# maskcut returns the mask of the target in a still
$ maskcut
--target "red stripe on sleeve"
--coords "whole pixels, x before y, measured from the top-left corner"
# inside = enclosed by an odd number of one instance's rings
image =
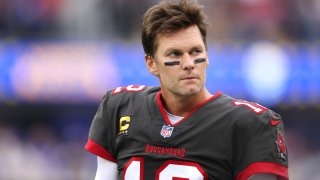
[[[257,162],[251,164],[242,171],[236,176],[236,180],[246,180],[253,175],[261,173],[273,174],[282,177],[279,179],[284,180],[289,180],[288,175],[288,167],[284,166],[280,164],[269,162]]]
[[[117,163],[117,160],[106,150],[101,146],[92,140],[90,139],[88,139],[86,146],[85,144],[85,149],[90,152],[98,156],[113,162],[116,163]]]

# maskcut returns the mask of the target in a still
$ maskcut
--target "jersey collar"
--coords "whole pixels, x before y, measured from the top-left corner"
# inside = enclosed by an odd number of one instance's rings
[[[186,119],[199,109],[199,108],[215,99],[223,93],[219,91],[210,97],[210,98],[204,101],[199,104],[188,114],[181,120],[176,123],[172,124],[171,123],[168,117],[165,109],[161,100],[161,91],[159,91],[156,96],[156,98],[157,104],[160,110],[163,117],[168,125],[172,126],[176,126],[177,125]]]

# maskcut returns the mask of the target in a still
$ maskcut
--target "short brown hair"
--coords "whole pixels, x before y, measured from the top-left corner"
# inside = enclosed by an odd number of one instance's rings
[[[206,37],[207,31],[207,25],[205,16],[202,10],[202,6],[198,4],[194,1],[188,0],[177,0],[173,2],[164,1],[149,8],[147,12],[143,15],[142,32],[142,43],[144,50],[145,54],[149,55],[154,58],[155,51],[157,47],[157,42],[156,38],[158,34],[169,34],[194,25],[198,26],[204,43],[207,49]]]

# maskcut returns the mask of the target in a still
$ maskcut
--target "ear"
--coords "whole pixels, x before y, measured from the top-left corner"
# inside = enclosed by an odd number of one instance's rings
[[[207,59],[206,62],[206,67],[210,66],[209,65],[209,59],[207,54],[206,59]]]
[[[145,59],[147,68],[150,73],[156,76],[158,76],[157,64],[156,63],[154,59],[149,55],[145,55]]]

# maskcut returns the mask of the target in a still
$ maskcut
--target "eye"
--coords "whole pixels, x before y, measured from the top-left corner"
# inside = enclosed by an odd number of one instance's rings
[[[172,58],[178,57],[182,55],[182,53],[178,51],[172,51],[167,55],[170,57],[174,57]]]
[[[203,52],[199,49],[193,49],[190,54],[193,56],[196,56],[202,53]]]

